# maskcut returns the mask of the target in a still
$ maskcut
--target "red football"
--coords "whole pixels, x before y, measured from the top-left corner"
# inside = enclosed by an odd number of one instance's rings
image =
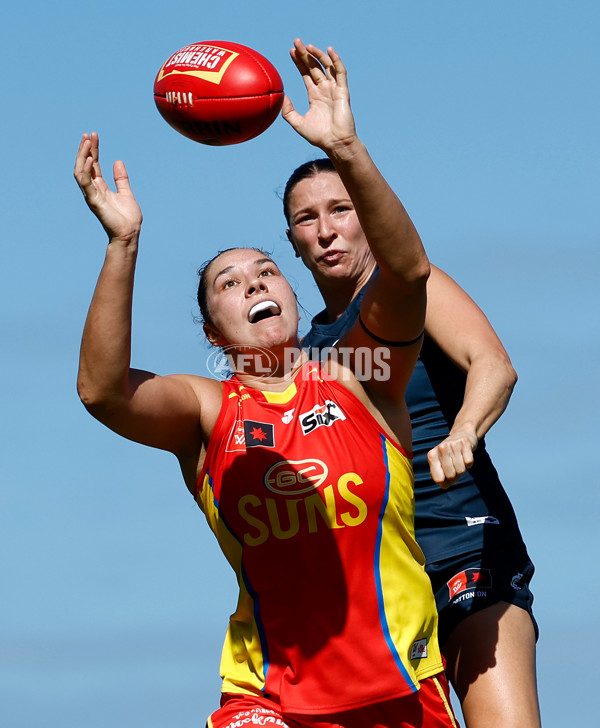
[[[160,69],[154,82],[154,99],[160,114],[176,130],[192,140],[209,145],[231,145],[252,139],[264,131],[273,123],[281,108],[284,96],[282,80],[274,66],[258,52],[243,45],[227,41],[205,41],[186,46],[170,56]]]

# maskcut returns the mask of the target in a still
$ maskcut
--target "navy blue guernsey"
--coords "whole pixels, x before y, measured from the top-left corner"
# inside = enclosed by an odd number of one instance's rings
[[[429,563],[469,552],[493,549],[525,549],[514,511],[486,449],[483,438],[478,444],[472,468],[447,490],[443,490],[431,480],[426,453],[446,438],[463,401],[466,374],[450,360],[433,340],[426,335],[418,361],[406,391],[406,400],[412,422],[416,505],[415,525],[417,538]],[[319,350],[334,345],[357,319],[364,288],[340,317],[333,324],[322,324],[323,312],[312,320],[310,330],[301,342],[304,348]]]

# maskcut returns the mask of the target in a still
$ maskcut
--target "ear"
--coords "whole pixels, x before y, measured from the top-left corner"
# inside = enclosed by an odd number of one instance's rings
[[[210,344],[216,347],[220,347],[225,346],[227,342],[221,333],[215,328],[211,324],[203,324],[203,329],[206,337]]]
[[[286,231],[286,235],[293,248],[295,253],[295,257],[299,258],[300,256],[295,243],[290,229],[288,228]]]

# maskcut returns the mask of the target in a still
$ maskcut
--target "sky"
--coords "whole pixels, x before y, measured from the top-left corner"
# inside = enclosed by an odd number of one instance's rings
[[[339,51],[347,67],[358,133],[412,216],[432,261],[452,275],[483,308],[510,355],[520,378],[508,409],[487,437],[488,447],[515,508],[536,572],[532,584],[539,627],[538,680],[544,728],[596,723],[599,632],[597,614],[598,497],[600,252],[598,223],[600,151],[600,7],[595,0],[564,1],[400,0],[290,3],[284,0],[203,2],[35,1],[3,9],[0,48],[4,70],[0,144],[2,243],[0,326],[2,337],[0,560],[3,579],[0,612],[0,723],[7,728],[138,726],[162,728],[202,726],[218,702],[220,648],[236,595],[234,578],[182,480],[174,456],[125,441],[89,417],[77,398],[75,383],[80,334],[106,246],[105,234],[86,207],[71,174],[81,133],[98,130],[105,177],[115,159],[124,159],[144,216],[134,304],[133,365],[163,374],[177,372],[205,374],[209,350],[195,319],[196,268],[219,249],[233,245],[258,245],[271,250],[303,302],[302,331],[321,305],[318,293],[286,243],[280,196],[290,170],[318,154],[280,118],[260,137],[237,146],[210,148],[186,139],[166,124],[155,108],[151,87],[158,69],[170,54],[193,41],[230,40],[255,48],[276,66],[297,109],[305,110],[305,90],[288,54],[294,37]]]

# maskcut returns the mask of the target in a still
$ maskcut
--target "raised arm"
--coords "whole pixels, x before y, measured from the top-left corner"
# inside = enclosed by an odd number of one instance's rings
[[[456,482],[462,473],[473,464],[473,454],[479,442],[505,410],[517,379],[517,375],[501,342],[483,312],[467,294],[452,278],[433,265],[428,285],[428,306],[426,320],[426,331],[448,357],[467,374],[463,403],[452,424],[449,436],[428,453],[428,457],[432,479],[443,487],[448,487]]]
[[[178,375],[161,377],[151,373],[130,368],[132,299],[135,268],[142,217],[141,210],[132,193],[124,164],[119,161],[113,165],[116,192],[111,191],[102,176],[99,160],[98,134],[83,135],[76,158],[74,175],[88,205],[104,227],[109,239],[105,260],[93,296],[83,333],[77,386],[81,400],[92,415],[119,434],[135,441],[175,453],[187,470],[194,471],[193,461],[199,459],[203,441],[207,436],[214,421],[212,413],[219,400],[219,383],[197,377]],[[202,397],[202,411],[199,403]]]
[[[346,70],[340,58],[332,48],[325,52],[296,40],[291,55],[304,80],[308,92],[309,108],[304,117],[297,112],[289,98],[284,101],[283,116],[299,134],[326,153],[332,161],[350,195],[371,250],[379,266],[379,271],[366,291],[361,309],[361,317],[366,328],[377,337],[396,342],[411,341],[418,338],[424,328],[426,301],[425,287],[429,271],[429,263],[418,234],[402,204],[377,168],[356,133],[350,102]],[[419,343],[413,346],[390,349],[394,373],[393,381],[372,383],[391,396],[402,395],[418,354]],[[377,342],[357,326],[349,336],[353,345],[378,346]]]

